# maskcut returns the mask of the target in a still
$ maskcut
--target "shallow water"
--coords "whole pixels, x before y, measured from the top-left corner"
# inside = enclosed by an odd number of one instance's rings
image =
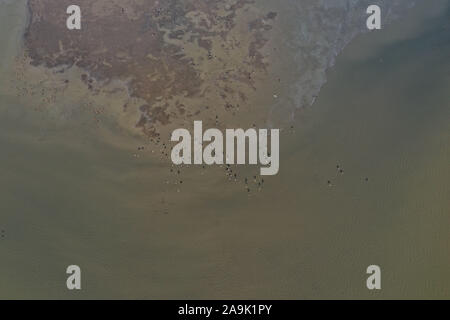
[[[63,121],[52,113],[34,111],[29,102],[2,91],[0,99],[0,228],[6,231],[0,242],[1,298],[449,298],[450,278],[449,237],[450,125],[449,121],[450,53],[449,1],[433,1],[433,5],[418,7],[383,31],[362,35],[347,47],[328,76],[328,82],[313,106],[299,112],[294,131],[286,130],[282,135],[281,171],[278,176],[267,178],[262,192],[253,186],[249,197],[242,182],[227,181],[221,168],[183,168],[180,175],[170,173],[170,165],[152,154],[149,148],[136,159],[136,147],[143,142],[112,126],[98,127],[93,125],[86,114],[78,113]],[[0,28],[2,43],[8,43],[7,49],[0,52],[2,64],[0,83],[7,84],[12,71],[7,68],[20,45],[20,20],[5,14],[0,23],[16,28]],[[65,286],[65,268],[73,263],[82,267],[83,290],[69,293]],[[366,267],[376,263],[382,267],[382,291],[374,293],[365,288]],[[257,172],[257,168],[242,168],[238,175],[250,177]],[[20,1],[7,8],[20,14]],[[337,172],[336,165],[344,169],[344,175]],[[183,179],[183,185],[174,183]]]

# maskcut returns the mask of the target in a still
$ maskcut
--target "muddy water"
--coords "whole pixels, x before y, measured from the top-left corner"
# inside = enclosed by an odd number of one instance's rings
[[[450,285],[449,233],[450,143],[449,110],[450,34],[448,1],[433,1],[433,5],[419,7],[382,31],[361,36],[348,46],[328,75],[329,80],[313,107],[300,111],[294,129],[283,131],[280,175],[266,179],[260,192],[252,179],[258,168],[239,168],[239,182],[228,181],[222,168],[181,168],[180,174],[158,155],[161,150],[146,145],[145,152],[136,152],[143,141],[106,122],[99,127],[88,112],[55,113],[33,109],[33,97],[18,97],[12,91],[0,90],[0,226],[5,236],[0,239],[0,298],[431,298],[448,298]],[[15,72],[10,67],[15,54],[20,51],[20,37],[25,19],[22,0],[2,6],[0,38],[8,46],[1,50],[1,84],[4,89]],[[383,274],[381,291],[373,294],[365,288],[365,270],[369,264],[380,264]],[[65,268],[72,263],[82,267],[82,291],[67,292]],[[68,96],[60,104],[68,110],[75,101]],[[248,177],[252,191],[248,195],[241,177]]]

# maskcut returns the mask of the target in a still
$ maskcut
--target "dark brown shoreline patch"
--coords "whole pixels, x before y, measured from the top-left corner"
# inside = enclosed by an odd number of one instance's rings
[[[248,90],[255,90],[255,80],[242,74],[266,73],[267,64],[260,50],[267,42],[265,34],[272,28],[265,19],[273,20],[277,14],[273,12],[261,14],[259,18],[249,17],[247,24],[251,26],[248,34],[242,35],[242,39],[235,39],[240,33],[233,29],[240,23],[245,23],[245,8],[254,5],[254,0],[237,0],[231,5],[219,0],[170,0],[166,1],[148,0],[135,1],[129,0],[116,1],[108,0],[79,0],[78,4],[82,9],[82,30],[70,30],[66,28],[66,8],[73,3],[69,0],[29,0],[30,20],[24,37],[26,51],[32,65],[50,68],[62,67],[69,68],[75,66],[85,71],[82,80],[91,90],[94,82],[100,84],[116,79],[127,83],[130,96],[146,102],[140,109],[142,115],[135,125],[148,135],[158,132],[158,127],[170,124],[172,118],[184,117],[188,114],[198,114],[198,101],[215,101],[223,98],[223,103],[217,102],[215,107],[245,104],[249,95]]]

